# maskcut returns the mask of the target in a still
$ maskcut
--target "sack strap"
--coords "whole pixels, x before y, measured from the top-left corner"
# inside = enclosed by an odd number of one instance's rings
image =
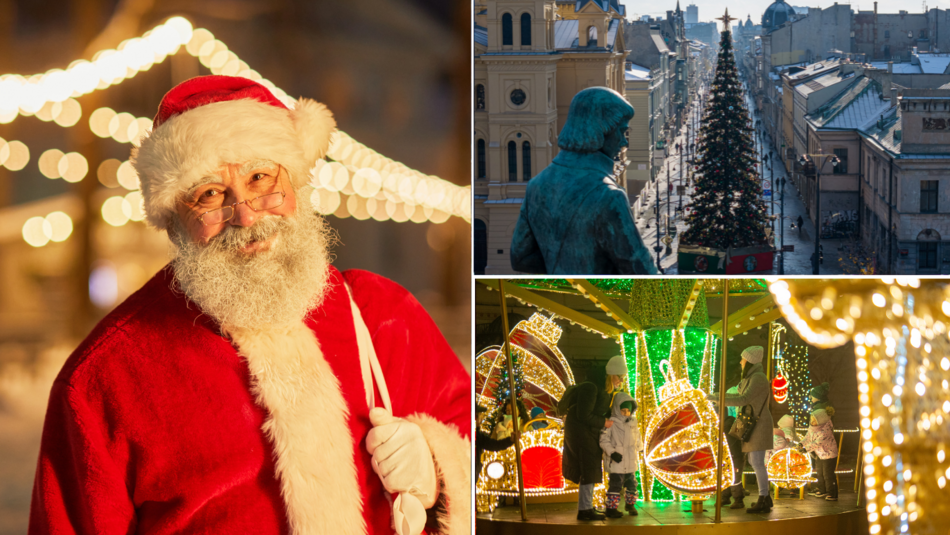
[[[378,360],[370,333],[353,298],[350,286],[345,284],[349,299],[354,322],[358,348],[360,365],[367,405],[371,411],[375,405],[375,397],[374,380],[379,389],[384,407],[392,414],[392,408],[387,386]]]

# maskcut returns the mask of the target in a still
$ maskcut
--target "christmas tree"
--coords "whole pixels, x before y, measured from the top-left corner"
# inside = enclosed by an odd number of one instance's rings
[[[499,422],[504,421],[504,415],[512,397],[508,370],[507,366],[502,365],[500,369],[499,381],[496,385],[495,396],[495,405],[489,414],[490,429],[493,429]],[[524,374],[521,360],[516,352],[512,352],[511,356],[512,360],[512,369],[514,373],[515,401],[514,407],[523,407],[522,396],[525,388],[524,383]],[[522,421],[519,423],[522,425],[526,422]]]
[[[686,222],[689,228],[681,238],[681,243],[724,250],[731,248],[768,245],[765,231],[768,219],[765,203],[761,200],[762,190],[760,178],[756,168],[756,157],[752,135],[753,130],[743,99],[734,58],[729,21],[728,10],[723,18],[725,31],[722,32],[715,77],[710,89],[710,100],[705,110],[699,137],[699,161],[696,168],[698,174],[695,190]]]

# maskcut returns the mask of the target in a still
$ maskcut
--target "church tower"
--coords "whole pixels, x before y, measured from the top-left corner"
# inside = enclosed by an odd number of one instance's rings
[[[551,162],[556,153],[557,125],[557,63],[561,56],[555,53],[555,34],[556,0],[488,0],[486,5],[487,33],[484,53],[480,53],[476,42],[475,78],[476,108],[475,114],[476,196],[486,190],[483,207],[488,207],[490,224],[486,231],[488,257],[486,272],[511,272],[509,251],[512,232],[520,212],[520,204],[528,181]]]

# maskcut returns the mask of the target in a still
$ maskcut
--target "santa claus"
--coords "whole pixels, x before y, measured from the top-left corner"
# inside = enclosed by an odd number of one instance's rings
[[[426,312],[404,288],[366,271],[338,271],[328,264],[332,232],[310,205],[304,187],[315,162],[326,154],[335,123],[325,106],[302,98],[291,111],[260,84],[241,78],[208,75],[182,83],[164,96],[151,131],[131,157],[141,182],[148,223],[166,233],[178,249],[172,262],[104,319],[70,357],[52,387],[33,492],[29,533],[301,533],[466,533],[470,531],[470,379]]]

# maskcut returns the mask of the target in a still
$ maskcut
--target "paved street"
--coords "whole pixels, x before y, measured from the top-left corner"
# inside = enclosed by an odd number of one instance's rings
[[[658,177],[660,223],[664,227],[660,237],[660,266],[665,274],[678,274],[676,252],[678,245],[678,237],[687,229],[678,207],[688,205],[693,188],[687,188],[682,200],[674,188],[681,183],[680,155],[675,147],[678,143],[685,146],[686,127],[670,144],[669,166],[664,165]],[[800,193],[790,180],[786,180],[784,207],[784,244],[794,246],[794,252],[785,253],[785,274],[812,275],[811,257],[814,251],[815,228],[809,219]],[[657,183],[648,183],[641,195],[639,209],[635,212],[638,228],[647,247],[653,251],[657,243],[657,226],[654,218],[657,196]],[[822,239],[821,244],[825,261],[820,265],[820,275],[835,275],[844,273],[838,259],[847,240]],[[788,176],[778,156],[778,149],[772,146],[770,141],[766,140],[766,149],[771,148],[776,159],[772,172],[766,172],[763,178],[771,178],[774,184],[780,176]],[[781,192],[774,191],[776,247],[781,250],[782,238],[778,219],[781,209]],[[676,236],[673,240],[669,252],[662,240],[665,235],[665,224],[668,213],[676,227]],[[804,221],[803,229],[790,227],[800,215]],[[775,269],[770,273],[778,275],[781,253],[775,258]],[[752,109],[750,99],[746,96],[747,106]],[[673,192],[669,194],[669,185],[672,180]],[[668,166],[671,172],[667,175]]]

